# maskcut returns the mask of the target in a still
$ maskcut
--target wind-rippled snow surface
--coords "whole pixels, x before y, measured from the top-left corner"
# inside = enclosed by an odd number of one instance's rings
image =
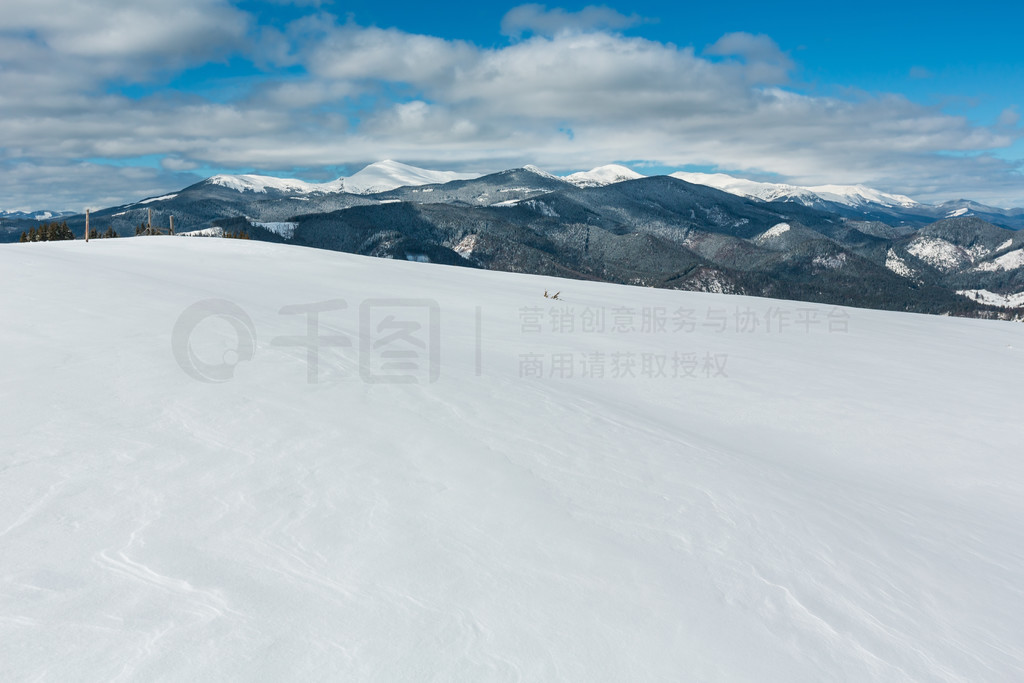
[[[870,311],[713,294],[673,292],[383,260],[244,240],[141,238],[0,246],[0,399],[0,680],[114,680],[805,681],[848,680],[1009,681],[1024,678],[1024,463],[1020,460],[1024,328],[1019,324]],[[369,383],[358,371],[379,378],[376,333],[403,315],[437,323],[436,362],[417,384]],[[175,323],[193,303],[214,298],[243,310],[255,332],[254,355],[235,349],[239,328],[226,318],[206,318],[187,337],[203,362],[239,361],[229,382],[201,382],[185,374],[172,353]],[[306,347],[288,345],[306,333],[308,304],[321,304],[319,330],[343,346],[323,346],[312,384]]]

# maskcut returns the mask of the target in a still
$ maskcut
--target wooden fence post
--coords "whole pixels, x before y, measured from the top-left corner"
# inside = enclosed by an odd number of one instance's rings
[[[90,213],[89,209],[86,209],[85,216],[85,241],[87,242],[89,241],[90,221]]]
[[[152,208],[147,209],[148,218],[147,219],[147,234],[152,235]]]
[[[174,235],[174,218],[172,214],[169,219],[170,221],[170,226],[169,233],[170,235]]]

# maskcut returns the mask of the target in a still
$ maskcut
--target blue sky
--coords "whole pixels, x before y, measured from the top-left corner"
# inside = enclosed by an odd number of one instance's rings
[[[569,172],[618,161],[646,173],[680,169],[721,171],[752,178],[805,184],[860,183],[930,201],[967,197],[1003,206],[1024,204],[1024,60],[1018,55],[1024,10],[1003,3],[931,4],[927,8],[889,3],[815,4],[635,2],[628,4],[482,4],[472,7],[400,2],[164,0],[13,0],[0,23],[0,210],[99,207],[169,192],[216,172],[254,172],[325,181],[384,158],[445,170],[493,171],[530,162],[553,172]]]

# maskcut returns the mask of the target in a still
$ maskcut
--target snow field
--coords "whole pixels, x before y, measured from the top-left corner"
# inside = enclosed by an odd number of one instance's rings
[[[2,394],[6,417],[0,429],[0,679],[37,679],[534,680],[1015,680],[1023,671],[1024,464],[1019,459],[1023,328],[1019,324],[922,316],[711,294],[675,292],[391,261],[249,241],[145,238],[0,246]],[[439,311],[439,377],[433,384],[371,384],[360,378],[361,305],[380,300],[431,300]],[[171,349],[174,324],[189,306],[214,297],[244,309],[256,330],[255,355],[223,383],[196,382],[178,366]],[[280,313],[283,307],[341,299],[348,307],[320,314],[321,333],[347,337],[352,347],[321,349],[318,383],[307,383],[307,350],[273,342],[306,332],[306,316]],[[209,319],[194,331],[196,349],[210,362],[230,357],[236,334],[223,320]],[[694,353],[696,376],[672,377],[672,358]],[[612,377],[613,354],[634,354],[634,376]],[[580,376],[592,354],[605,354],[604,378]],[[706,356],[725,358],[724,376],[704,376]],[[643,330],[643,318],[664,310],[665,331]],[[584,326],[598,309],[607,315],[604,333]],[[573,360],[571,378],[551,373],[566,353]],[[655,367],[664,358],[666,377],[643,374],[644,356]],[[525,375],[540,356],[543,377]]]

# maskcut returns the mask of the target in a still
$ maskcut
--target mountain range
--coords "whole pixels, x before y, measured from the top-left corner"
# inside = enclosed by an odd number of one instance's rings
[[[154,225],[166,226],[173,214],[178,233],[215,235],[243,230],[252,238],[375,256],[667,288],[722,292],[919,312],[987,316],[1019,316],[1024,282],[1024,234],[1014,230],[1024,224],[1024,209],[1005,210],[964,201],[930,205],[860,186],[799,186],[755,182],[720,174],[679,173],[647,177],[623,166],[605,166],[561,178],[531,166],[485,175],[432,171],[385,160],[351,176],[323,184],[253,175],[218,175],[171,194],[92,213],[92,228],[129,235],[152,214]],[[17,239],[19,221],[5,221],[7,240]],[[84,216],[66,218],[77,235],[84,232]]]

